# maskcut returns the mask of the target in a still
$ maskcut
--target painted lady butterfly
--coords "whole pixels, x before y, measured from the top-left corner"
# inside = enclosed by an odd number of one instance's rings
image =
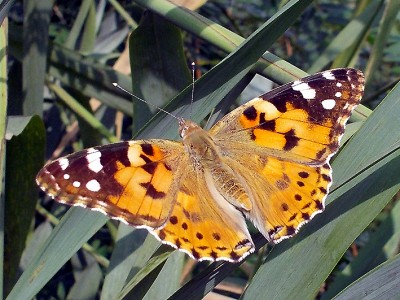
[[[183,142],[156,139],[128,141],[87,149],[56,160],[45,166],[37,175],[37,182],[43,190],[61,203],[85,207],[102,212],[110,217],[139,228],[146,228],[161,241],[189,254],[193,258],[200,260],[222,260],[238,262],[254,251],[254,246],[246,225],[245,217],[251,220],[263,235],[270,241],[276,243],[294,235],[300,227],[324,209],[324,203],[332,180],[329,159],[337,152],[346,122],[361,99],[364,88],[364,78],[362,73],[354,69],[336,69],[316,74],[285,85],[252,100],[229,113],[208,131],[203,130],[196,124],[188,120],[180,119],[178,129]]]

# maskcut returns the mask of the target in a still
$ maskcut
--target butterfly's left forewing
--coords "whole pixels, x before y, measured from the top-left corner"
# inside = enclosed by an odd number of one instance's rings
[[[344,132],[345,124],[354,108],[359,104],[364,90],[364,76],[360,71],[353,69],[336,69],[312,75],[285,85],[254,99],[239,107],[219,121],[210,131],[219,140],[229,148],[254,147],[257,151],[277,157],[302,163],[322,163],[326,161],[338,150],[340,139]]]

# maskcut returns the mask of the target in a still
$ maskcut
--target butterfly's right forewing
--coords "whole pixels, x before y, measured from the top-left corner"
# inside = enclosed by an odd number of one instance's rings
[[[59,202],[71,205],[85,207],[100,211],[113,218],[138,227],[157,228],[162,227],[168,218],[175,202],[179,179],[179,167],[184,161],[186,157],[181,143],[164,140],[142,140],[137,141],[129,141],[87,149],[59,159],[48,164],[37,174],[37,182],[43,190]]]

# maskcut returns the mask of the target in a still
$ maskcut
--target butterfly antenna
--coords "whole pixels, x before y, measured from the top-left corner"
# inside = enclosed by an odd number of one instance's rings
[[[131,96],[155,108],[160,111],[165,113],[170,116],[178,120],[180,120],[180,118],[179,118],[167,111],[162,108],[157,106],[135,95],[124,88],[117,83],[114,82],[113,85],[121,90],[125,92]]]
[[[195,62],[192,62],[191,67],[192,65],[192,90],[191,95],[190,112],[190,117],[189,119],[193,118],[192,117],[192,111],[194,99],[194,90],[195,74]]]

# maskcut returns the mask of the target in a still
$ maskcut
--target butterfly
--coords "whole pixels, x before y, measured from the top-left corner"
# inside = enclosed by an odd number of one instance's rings
[[[364,77],[361,71],[348,68],[341,68],[318,73],[279,87],[240,106],[225,116],[207,132],[191,120],[179,119],[179,131],[182,141],[155,139],[127,141],[87,149],[58,159],[46,165],[38,174],[36,180],[41,189],[59,202],[70,205],[79,206],[102,212],[112,218],[138,228],[145,228],[163,243],[173,246],[197,260],[223,260],[231,262],[239,262],[256,250],[246,224],[246,219],[250,220],[269,242],[277,243],[296,234],[301,226],[324,210],[324,203],[332,182],[332,173],[329,160],[336,153],[347,122],[353,110],[360,102],[364,88]]]

